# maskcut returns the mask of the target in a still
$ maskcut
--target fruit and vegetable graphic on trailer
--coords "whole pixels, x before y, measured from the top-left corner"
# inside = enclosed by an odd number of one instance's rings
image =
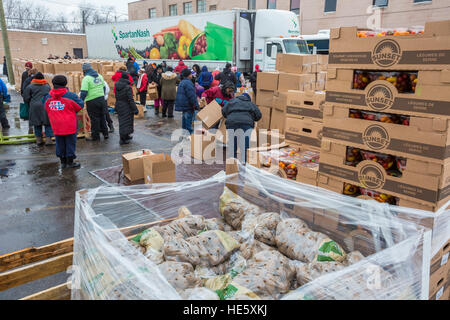
[[[232,46],[233,36],[232,29],[216,24],[207,21],[203,31],[184,19],[181,19],[176,26],[165,28],[152,35],[153,42],[142,49],[138,49],[132,46],[125,47],[117,43],[119,39],[116,34],[115,29],[113,27],[114,42],[119,56],[126,59],[131,56],[137,59],[158,59],[213,60],[232,60]],[[145,35],[147,33],[141,32]]]

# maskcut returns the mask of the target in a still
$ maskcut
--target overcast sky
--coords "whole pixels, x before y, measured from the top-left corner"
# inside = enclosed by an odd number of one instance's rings
[[[77,9],[77,5],[81,4],[89,7],[93,5],[97,7],[106,6],[112,6],[116,7],[116,11],[120,14],[124,14],[127,15],[128,11],[128,3],[136,0],[97,0],[93,1],[79,0],[73,0],[69,1],[65,0],[32,0],[45,5],[54,13],[68,12],[72,12]]]

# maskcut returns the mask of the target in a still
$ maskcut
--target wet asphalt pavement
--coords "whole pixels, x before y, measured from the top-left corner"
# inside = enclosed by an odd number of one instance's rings
[[[18,145],[0,145],[0,255],[26,248],[45,245],[72,237],[74,224],[74,206],[75,192],[82,189],[99,187],[102,182],[90,174],[90,171],[122,164],[121,154],[147,148],[158,153],[163,152],[170,153],[173,144],[170,139],[173,130],[181,127],[181,114],[176,112],[174,119],[161,118],[154,115],[154,109],[146,111],[145,119],[136,119],[134,138],[129,145],[119,146],[119,139],[117,115],[112,116],[116,131],[110,135],[110,139],[93,142],[77,139],[77,161],[81,163],[81,168],[61,170],[55,154],[55,146],[46,146],[40,147],[33,143]],[[0,293],[0,299],[17,299],[64,282],[68,279],[69,274],[59,274],[15,288]],[[6,115],[12,128],[7,131],[2,131],[4,135],[28,134],[28,122],[19,120],[19,105],[22,100],[19,94],[11,90],[12,101]]]

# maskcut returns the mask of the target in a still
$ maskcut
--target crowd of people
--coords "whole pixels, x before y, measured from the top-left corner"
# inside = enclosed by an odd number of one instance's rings
[[[133,138],[134,128],[134,115],[138,114],[133,87],[134,86],[141,105],[146,106],[146,99],[149,86],[156,87],[158,98],[154,100],[154,115],[170,118],[174,118],[174,110],[182,113],[182,127],[186,133],[185,138],[188,139],[193,132],[193,122],[200,107],[215,101],[221,106],[227,129],[248,131],[254,128],[254,123],[261,118],[261,113],[248,94],[244,93],[235,98],[236,90],[245,84],[244,76],[228,63],[222,71],[217,70],[210,72],[206,66],[193,65],[191,70],[181,59],[174,69],[164,62],[159,65],[144,63],[141,68],[134,58],[129,58],[127,62],[119,68],[112,77],[116,102],[114,110],[118,114],[120,145],[129,144]],[[67,87],[67,78],[63,75],[56,75],[50,85],[43,75],[34,68],[31,62],[27,62],[22,76],[20,92],[28,112],[29,134],[34,134],[38,145],[52,146],[56,144],[56,155],[61,159],[61,168],[76,168],[80,165],[74,161],[76,157],[77,119],[76,114],[85,106],[91,121],[91,135],[85,139],[91,141],[99,141],[102,135],[104,140],[108,139],[114,128],[107,103],[110,88],[101,75],[95,71],[89,63],[83,63],[82,70],[84,75],[79,96],[75,93],[69,91]],[[0,79],[0,121],[3,128],[9,128],[3,107],[3,102],[9,99],[5,85]],[[257,65],[250,79],[252,87],[256,85],[256,72],[260,71]],[[246,139],[244,148],[248,148],[249,141]]]

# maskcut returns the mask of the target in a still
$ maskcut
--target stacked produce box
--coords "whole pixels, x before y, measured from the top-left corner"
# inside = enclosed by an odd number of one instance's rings
[[[358,37],[356,26],[333,29],[330,36],[330,50],[323,133],[319,174],[319,186],[341,193],[357,197],[374,199],[396,205],[434,211],[444,206],[450,198],[450,166],[448,150],[450,143],[450,58],[450,21],[427,23],[422,34],[413,35]],[[433,257],[442,267],[438,267],[440,285],[447,285],[449,266],[445,258]],[[430,283],[430,297],[441,298],[435,291],[443,289]],[[432,221],[430,227],[435,228]]]
[[[254,165],[261,168],[266,168],[270,171],[283,177],[314,185],[317,185],[319,155],[322,131],[322,112],[325,96],[323,90],[325,86],[327,62],[328,57],[323,55],[312,55],[278,54],[276,68],[277,72],[266,72],[258,73],[256,102],[263,114],[263,119],[259,122],[259,127],[281,132],[286,143],[282,145],[272,145],[251,150],[249,153]]]

